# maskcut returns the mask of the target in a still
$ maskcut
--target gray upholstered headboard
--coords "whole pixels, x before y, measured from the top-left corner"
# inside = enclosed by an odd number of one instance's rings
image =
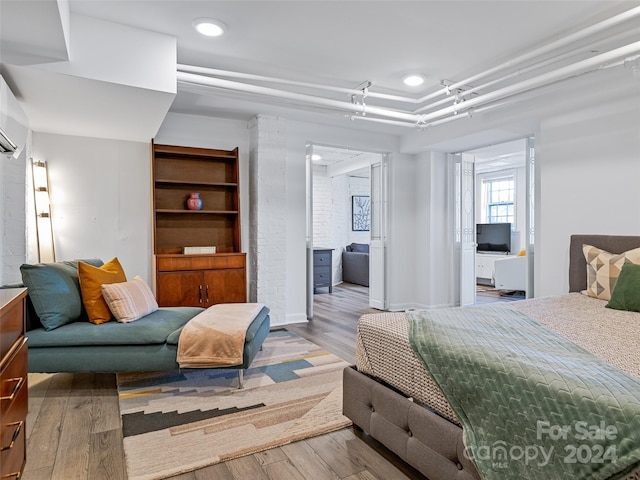
[[[591,235],[579,234],[571,236],[570,251],[569,284],[569,292],[578,292],[586,288],[586,263],[582,248],[582,244],[588,244],[612,253],[621,253],[631,249],[640,247],[640,236]]]

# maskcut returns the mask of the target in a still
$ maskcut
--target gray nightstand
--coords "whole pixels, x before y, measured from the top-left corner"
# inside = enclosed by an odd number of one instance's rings
[[[314,259],[314,284],[313,282],[314,292],[318,288],[328,287],[329,293],[332,293],[332,253],[333,249],[328,248],[314,247],[313,257]]]

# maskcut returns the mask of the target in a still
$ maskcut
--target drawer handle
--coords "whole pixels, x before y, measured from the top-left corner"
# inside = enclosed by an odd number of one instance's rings
[[[17,439],[24,424],[24,421],[21,421],[17,422],[13,422],[5,425],[8,426],[17,426],[17,427],[14,432],[10,443],[7,447],[3,447],[0,451],[4,451],[9,450],[14,446],[15,442]]]
[[[12,393],[8,396],[4,396],[0,397],[0,400],[12,400],[19,391],[21,388],[24,382],[25,377],[15,377],[17,378],[12,378],[7,380],[7,382],[16,382],[16,384],[13,389]]]
[[[6,474],[1,477],[0,478],[3,479],[7,479],[12,478],[15,480],[17,480],[21,478],[21,472],[14,472],[12,473]]]

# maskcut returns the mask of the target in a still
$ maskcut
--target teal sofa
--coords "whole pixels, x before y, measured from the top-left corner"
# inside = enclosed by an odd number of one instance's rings
[[[28,288],[27,307],[28,372],[102,372],[163,371],[179,369],[176,359],[178,340],[183,327],[192,318],[204,309],[196,307],[163,307],[133,322],[120,324],[114,320],[97,326],[89,322],[83,308],[77,274],[77,260],[72,261],[32,265],[23,265],[21,269],[23,285]],[[228,368],[241,370],[248,368],[269,332],[270,326],[269,308],[265,307],[249,326],[245,340],[242,364]],[[82,260],[99,267],[103,262],[97,259]]]

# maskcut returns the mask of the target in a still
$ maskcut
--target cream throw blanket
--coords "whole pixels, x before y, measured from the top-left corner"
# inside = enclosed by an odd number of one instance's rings
[[[209,368],[225,366],[236,366],[243,363],[243,350],[247,329],[265,305],[258,303],[235,303],[233,304],[217,304],[210,307],[190,320],[183,328],[178,341],[177,360],[181,368]]]

